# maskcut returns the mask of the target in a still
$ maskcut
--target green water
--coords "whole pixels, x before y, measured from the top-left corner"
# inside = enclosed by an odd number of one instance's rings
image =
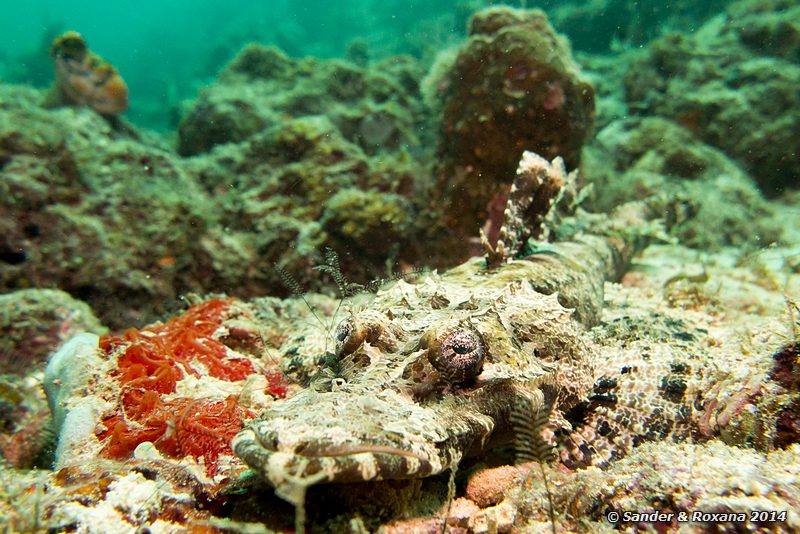
[[[0,81],[48,86],[53,76],[47,50],[54,36],[71,29],[83,34],[92,49],[114,64],[123,73],[132,95],[128,117],[137,124],[163,131],[173,129],[180,114],[180,101],[193,98],[200,87],[211,82],[220,69],[249,41],[276,45],[292,57],[313,56],[323,58],[344,56],[353,41],[366,44],[372,59],[394,54],[409,54],[430,62],[438,51],[458,43],[464,36],[468,19],[473,12],[488,5],[502,4],[483,0],[350,0],[342,2],[252,1],[179,0],[106,3],[88,0],[67,2],[34,0],[7,4],[3,10],[0,32],[4,40],[0,53]],[[514,7],[543,7],[556,22],[556,28],[569,36],[576,50],[604,52],[614,45],[639,45],[668,28],[691,29],[728,3],[718,0],[697,3],[683,0],[670,3],[600,0],[592,10],[581,6],[584,2],[547,0],[538,2],[506,2]]]

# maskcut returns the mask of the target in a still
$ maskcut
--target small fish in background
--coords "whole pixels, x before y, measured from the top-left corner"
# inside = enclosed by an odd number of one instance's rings
[[[68,31],[55,39],[50,49],[50,55],[53,60],[56,77],[55,82],[45,102],[45,107],[56,107],[60,105],[85,105],[104,115],[114,115],[124,112],[128,107],[128,90],[127,85],[114,67],[90,50],[82,36],[74,31]]]

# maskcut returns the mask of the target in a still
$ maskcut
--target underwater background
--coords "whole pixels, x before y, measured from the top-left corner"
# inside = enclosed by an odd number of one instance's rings
[[[800,531],[800,14],[798,0],[556,0],[501,2],[482,0],[218,1],[62,2],[32,0],[5,5],[0,23],[0,377],[0,530],[172,531],[197,527],[216,532],[302,530],[307,518],[310,531],[439,531],[442,521],[463,532],[588,531],[609,530],[608,510],[777,512],[759,520],[698,519],[691,529],[773,525]],[[496,354],[507,355],[519,379],[577,361],[579,371],[557,376],[575,405],[526,430],[531,437],[550,423],[553,448],[582,432],[558,465],[524,450],[556,482],[553,487],[509,464],[509,450],[488,451],[459,465],[461,449],[418,478],[374,486],[375,473],[345,474],[326,490],[307,485],[299,493],[273,492],[283,474],[265,459],[280,440],[292,443],[294,425],[314,433],[342,413],[356,436],[361,414],[401,413],[380,403],[406,380],[434,381],[397,394],[426,408],[463,392],[444,368],[441,339],[486,351],[488,371],[508,371]],[[340,406],[318,400],[360,382],[353,369],[417,351],[425,357],[385,384],[391,365],[370,369],[382,389]],[[285,427],[247,434],[264,412]],[[691,453],[706,468],[686,479],[684,459]],[[464,380],[466,392],[484,369],[483,355]],[[628,394],[630,413],[602,419]],[[480,413],[475,419],[501,425],[515,416]],[[461,316],[456,334],[429,325]],[[574,458],[603,458],[602,472]],[[353,482],[352,493],[335,489],[338,481]]]
[[[93,3],[21,2],[2,22],[6,42],[0,54],[0,79],[7,85],[5,171],[20,198],[8,205],[2,245],[2,288],[57,287],[89,302],[111,325],[140,324],[175,305],[175,298],[188,291],[221,291],[238,295],[288,294],[272,266],[279,264],[314,289],[322,282],[311,274],[328,247],[341,251],[344,272],[360,284],[385,275],[388,269],[450,266],[479,251],[478,229],[495,239],[506,193],[523,150],[532,150],[549,159],[561,156],[570,170],[578,167],[584,208],[605,211],[622,202],[660,192],[687,197],[687,216],[672,227],[671,234],[689,247],[761,247],[785,238],[795,230],[776,210],[795,205],[800,167],[796,151],[799,128],[797,7],[790,1],[684,2],[665,4],[617,1],[525,3],[532,20],[502,5],[472,0],[459,2],[237,3],[158,3],[100,9]],[[47,198],[27,199],[32,187],[49,189]],[[74,104],[87,104],[110,120],[84,113]],[[34,178],[38,164],[59,176]],[[500,9],[483,20],[473,16],[482,9]]]
[[[212,81],[220,69],[249,41],[275,45],[291,56],[344,57],[350,45],[364,42],[374,60],[393,54],[410,54],[429,64],[438,51],[461,40],[469,18],[477,8],[500,3],[477,0],[413,2],[403,1],[294,2],[289,0],[262,2],[232,1],[223,3],[182,1],[158,2],[149,0],[100,9],[90,0],[61,3],[38,0],[9,5],[0,27],[6,37],[0,56],[0,76],[7,81],[46,87],[53,77],[47,51],[54,37],[68,29],[76,29],[123,73],[134,95],[128,116],[139,125],[164,131],[175,127],[180,101],[194,97],[199,88]],[[718,0],[699,3],[679,0],[666,4],[617,0],[600,0],[585,6],[578,2],[506,2],[510,6],[546,9],[560,31],[568,35],[575,50],[599,53],[608,52],[612,45],[634,47],[669,29],[691,31],[729,2]]]

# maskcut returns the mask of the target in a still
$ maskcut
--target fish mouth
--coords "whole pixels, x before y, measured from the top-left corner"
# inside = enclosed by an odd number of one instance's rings
[[[276,488],[288,483],[306,485],[371,481],[425,477],[441,471],[438,461],[431,461],[426,455],[403,448],[391,445],[368,443],[333,443],[323,439],[306,441],[288,450],[281,450],[269,432],[258,432],[251,428],[245,428],[233,440],[233,451],[250,467],[258,471]]]
[[[306,390],[283,402],[275,405],[237,434],[231,445],[237,456],[277,488],[288,483],[305,485],[419,478],[439,474],[457,464],[460,457],[459,434],[471,435],[472,429],[468,423],[456,417],[445,417],[437,410],[411,402],[400,392],[388,389],[375,393],[356,397],[338,392],[320,392]]]
[[[313,447],[313,450],[294,451],[296,455],[309,458],[319,458],[326,457],[331,458],[352,456],[362,454],[384,454],[402,456],[424,460],[421,456],[412,452],[389,446],[371,445],[364,444],[364,445],[337,446],[331,445],[327,446]]]

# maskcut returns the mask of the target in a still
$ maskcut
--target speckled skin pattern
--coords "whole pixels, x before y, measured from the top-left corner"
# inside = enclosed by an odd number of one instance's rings
[[[592,370],[588,395],[574,404],[562,407],[555,416],[564,418],[553,427],[563,446],[560,455],[562,463],[573,468],[591,465],[607,467],[609,463],[626,455],[631,449],[645,442],[669,440],[679,442],[699,436],[696,430],[696,420],[703,409],[705,396],[713,384],[714,369],[696,342],[697,334],[686,330],[680,321],[667,321],[649,325],[653,330],[632,334],[630,340],[620,347],[614,336],[615,324],[603,325],[593,332],[599,342],[590,358]],[[653,343],[657,328],[664,342],[657,344]]]
[[[310,386],[287,401],[276,403],[234,439],[234,452],[287,496],[296,488],[321,483],[424,477],[455,468],[462,459],[514,438],[508,414],[520,406],[523,395],[534,399],[534,410],[550,410],[549,425],[543,431],[544,438],[557,446],[560,462],[571,469],[592,465],[603,467],[646,441],[706,439],[718,433],[720,425],[715,419],[725,402],[713,402],[714,413],[709,413],[706,398],[721,375],[704,352],[702,329],[683,324],[679,313],[629,320],[623,317],[600,321],[604,277],[613,277],[633,251],[624,238],[584,236],[571,242],[553,245],[528,259],[512,261],[491,272],[477,258],[441,275],[431,275],[413,285],[402,281],[381,290],[369,302],[354,307],[326,343],[325,336],[299,335],[285,342],[282,351],[301,356],[312,366],[328,351],[328,363]],[[472,372],[463,372],[463,361],[473,354],[483,362]],[[448,370],[444,354],[451,354],[456,371]]]
[[[440,473],[456,465],[464,455],[478,452],[504,437],[503,424],[522,389],[537,389],[555,378],[553,361],[584,358],[582,343],[575,337],[570,311],[562,307],[555,296],[543,296],[515,275],[516,267],[487,276],[474,261],[441,277],[431,277],[415,285],[401,282],[376,295],[369,308],[355,313],[345,321],[372,331],[350,354],[343,354],[348,335],[356,336],[358,329],[340,328],[341,373],[338,377],[316,382],[284,403],[276,403],[261,419],[234,439],[235,452],[276,486],[286,483],[339,482],[417,477]],[[485,356],[479,376],[437,371],[430,358],[434,343],[443,338],[445,347],[437,352],[466,353],[471,347],[446,338],[453,331],[484,340]],[[566,347],[565,352],[541,357],[535,347]]]

